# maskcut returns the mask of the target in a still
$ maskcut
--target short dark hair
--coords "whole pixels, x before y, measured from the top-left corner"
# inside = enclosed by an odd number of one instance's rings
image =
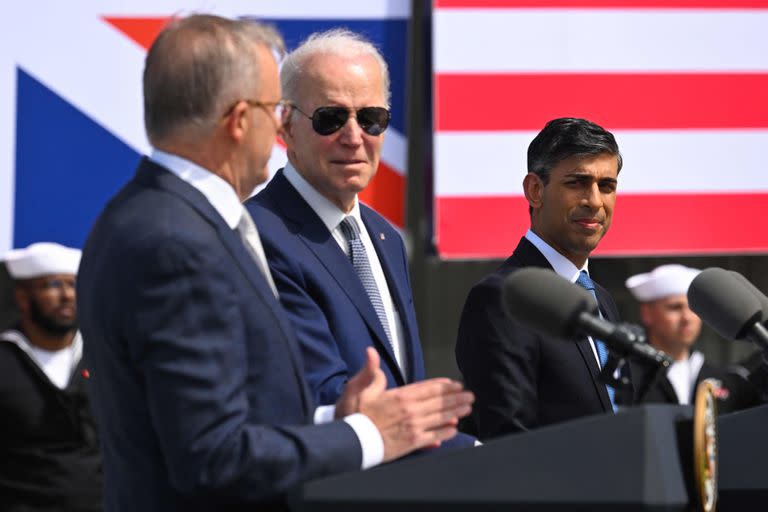
[[[548,122],[529,145],[527,157],[528,165],[528,172],[536,174],[546,186],[548,182],[551,169],[563,160],[575,156],[590,156],[604,154],[616,156],[618,161],[618,171],[622,169],[623,161],[616,140],[612,134],[600,126],[586,119],[574,118],[558,118]]]

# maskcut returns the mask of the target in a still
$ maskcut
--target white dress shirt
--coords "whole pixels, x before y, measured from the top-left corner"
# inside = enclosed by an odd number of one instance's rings
[[[382,300],[392,340],[391,340],[396,360],[403,376],[407,375],[404,341],[403,325],[391,295],[383,269],[366,227],[361,217],[359,203],[356,196],[352,211],[346,214],[309,184],[289,162],[285,167],[283,171],[285,177],[320,218],[343,252],[349,257],[349,250],[348,243],[340,227],[341,222],[348,216],[354,217],[360,229],[360,237],[368,257],[373,275]]]
[[[569,260],[564,256],[558,252],[529,228],[524,237],[533,244],[544,256],[557,274],[573,283],[577,281],[581,271],[586,271],[589,275],[588,266],[588,259],[584,264],[582,268],[578,268]],[[595,344],[591,336],[588,336],[589,342],[598,365],[598,368],[602,368]]]
[[[704,361],[704,356],[701,352],[695,351],[687,359],[680,361],[675,361],[667,370],[667,377],[673,388],[681,405],[689,405],[695,383]]]
[[[220,215],[231,229],[236,229],[244,210],[234,189],[231,185],[219,176],[184,158],[155,149],[151,154],[150,159],[168,170],[201,192]],[[383,461],[384,453],[383,439],[374,423],[366,416],[360,413],[355,413],[344,418],[345,422],[351,426],[357,436],[362,448],[362,469],[377,465]],[[334,420],[335,405],[319,407],[315,412],[314,419],[316,424]],[[269,269],[262,249],[261,256],[265,259],[263,267]],[[256,235],[261,244],[257,230]]]

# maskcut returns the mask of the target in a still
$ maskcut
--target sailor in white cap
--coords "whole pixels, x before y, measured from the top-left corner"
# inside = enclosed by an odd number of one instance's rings
[[[0,475],[9,508],[19,507],[30,510],[58,508],[72,510],[97,510],[101,500],[101,467],[96,431],[85,387],[90,375],[82,360],[82,341],[77,328],[75,282],[81,251],[54,243],[42,242],[8,252],[3,259],[7,269],[15,284],[14,293],[20,316],[18,326],[0,333],[0,415],[3,419],[0,434],[7,449],[3,453],[4,462],[0,467]]]
[[[676,403],[686,405],[692,403],[695,389],[699,382],[707,378],[715,378],[724,383],[719,410],[725,412],[755,405],[758,396],[755,389],[743,378],[729,374],[707,362],[703,353],[691,349],[701,332],[702,321],[689,307],[687,296],[689,286],[700,270],[677,264],[661,265],[650,272],[631,276],[625,283],[630,292],[640,303],[640,317],[645,329],[648,342],[656,348],[668,353],[675,361],[665,372],[650,367],[647,374],[637,379],[641,383],[638,387],[643,402]]]

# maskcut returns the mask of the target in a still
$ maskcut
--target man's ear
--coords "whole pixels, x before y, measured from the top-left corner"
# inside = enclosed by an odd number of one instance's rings
[[[21,286],[16,286],[14,290],[14,295],[17,306],[19,310],[22,314],[26,314],[29,309],[29,303],[30,299],[29,292]]]
[[[242,141],[248,128],[248,123],[253,121],[248,117],[249,107],[245,101],[239,101],[232,109],[228,116],[226,116],[224,120],[226,133],[234,140],[238,142]]]
[[[535,209],[541,207],[543,195],[545,185],[540,177],[534,173],[528,173],[523,180],[523,186],[524,194],[531,208]]]
[[[648,303],[640,303],[639,310],[641,322],[645,326],[650,325],[653,321],[652,309],[652,305]]]

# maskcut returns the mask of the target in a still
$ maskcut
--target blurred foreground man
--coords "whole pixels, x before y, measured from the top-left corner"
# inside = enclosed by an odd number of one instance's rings
[[[338,401],[348,380],[366,364],[366,348],[378,350],[388,387],[393,388],[426,378],[409,278],[407,257],[401,236],[381,215],[358,201],[358,196],[370,183],[376,173],[389,120],[389,74],[383,57],[371,43],[351,32],[339,29],[312,35],[286,58],[280,73],[285,98],[292,103],[282,131],[289,162],[247,206],[258,226],[281,300],[295,328],[304,359],[306,376],[314,397],[322,405]],[[451,441],[454,446],[471,446],[475,440],[463,435]]]
[[[77,330],[77,311],[75,303],[75,279],[81,251],[52,243],[35,243],[24,249],[11,250],[4,258],[9,273],[15,282],[15,298],[20,314],[20,322],[15,328],[0,333],[0,508],[4,511],[37,511],[47,510],[92,511],[101,509],[102,477],[97,434],[84,385],[90,374],[82,359],[82,340]]]
[[[691,283],[700,271],[677,264],[661,265],[650,272],[634,275],[626,280],[626,287],[640,304],[640,317],[645,330],[648,343],[670,355],[675,361],[666,371],[641,363],[642,372],[636,372],[642,402],[666,403],[687,405],[694,403],[696,386],[705,379],[714,378],[722,382],[723,387],[718,405],[718,412],[729,412],[761,403],[758,390],[743,377],[714,366],[706,361],[703,353],[692,349],[701,332],[702,320],[689,308],[687,294]]]
[[[240,203],[266,178],[266,165],[281,121],[283,108],[274,50],[281,45],[273,31],[245,22],[200,15],[173,21],[157,38],[147,56],[144,75],[145,125],[155,151],[141,162],[134,178],[112,199],[97,221],[84,250],[78,287],[85,348],[93,363],[94,405],[103,430],[107,510],[211,510],[283,508],[286,494],[306,480],[375,465],[454,436],[457,418],[469,412],[472,395],[445,378],[387,392],[376,352],[370,351],[363,370],[350,380],[336,406],[317,410],[304,378],[302,358],[289,321],[279,302],[256,227]]]
[[[523,267],[540,267],[550,269],[566,279],[586,288],[596,295],[601,315],[609,321],[618,321],[618,314],[614,301],[605,289],[593,282],[589,276],[588,258],[610,227],[622,161],[617,144],[612,134],[590,121],[573,118],[561,118],[550,121],[528,146],[528,172],[523,182],[523,191],[530,207],[531,227],[521,240],[511,256],[493,273],[472,288],[463,308],[456,347],[457,362],[467,386],[477,397],[472,416],[480,440],[539,427],[592,414],[612,412],[616,405],[616,395],[597,379],[600,371],[607,361],[608,353],[602,341],[586,337],[567,341],[542,335],[508,317],[502,303],[503,281],[511,273]]]

